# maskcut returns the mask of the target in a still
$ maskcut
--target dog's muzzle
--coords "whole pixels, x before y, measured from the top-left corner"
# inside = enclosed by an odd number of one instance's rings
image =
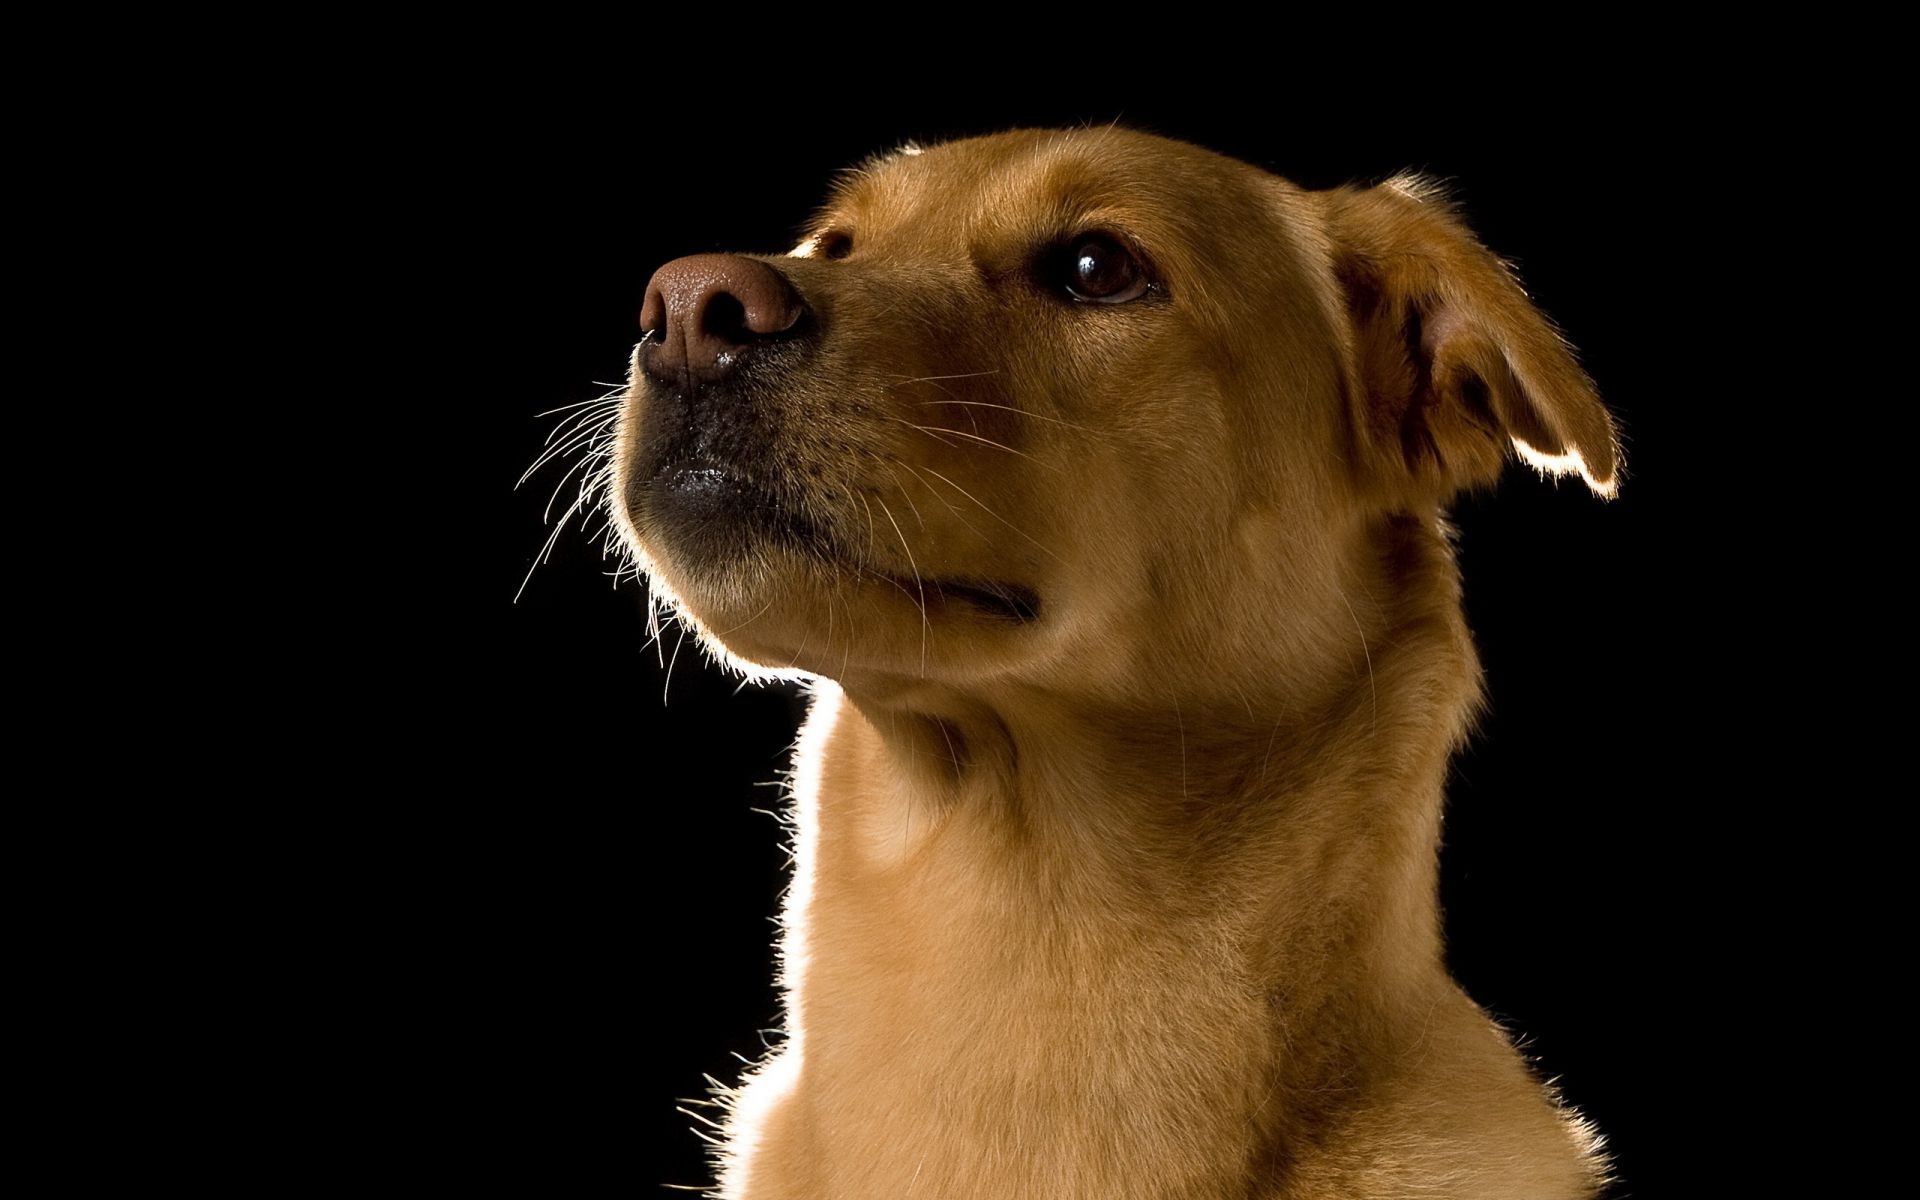
[[[801,507],[786,500],[775,452],[781,437],[780,381],[817,342],[817,323],[804,299],[782,271],[757,259],[710,253],[678,259],[660,268],[649,282],[639,322],[646,332],[637,361],[646,381],[641,430],[629,476],[627,506],[637,524],[665,539],[680,556],[716,559],[741,553],[756,535],[809,536],[793,515]]]

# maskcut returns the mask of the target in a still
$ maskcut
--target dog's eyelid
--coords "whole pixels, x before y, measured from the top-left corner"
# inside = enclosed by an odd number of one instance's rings
[[[1106,239],[1121,245],[1144,266],[1151,265],[1151,257],[1145,249],[1140,238],[1124,226],[1102,222],[1095,222],[1072,227],[1057,241],[1064,249],[1092,239]]]
[[[797,243],[786,255],[792,258],[814,258],[837,259],[846,257],[851,252],[854,240],[852,232],[842,227],[829,226],[801,234]]]

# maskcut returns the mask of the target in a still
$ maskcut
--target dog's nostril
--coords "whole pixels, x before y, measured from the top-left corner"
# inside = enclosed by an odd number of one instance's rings
[[[738,298],[728,292],[722,292],[710,298],[703,315],[703,325],[706,333],[729,344],[742,345],[755,341],[758,336],[750,329],[745,308]]]

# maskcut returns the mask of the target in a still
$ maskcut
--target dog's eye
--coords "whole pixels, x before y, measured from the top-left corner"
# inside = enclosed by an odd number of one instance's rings
[[[1138,261],[1123,245],[1109,235],[1098,234],[1080,237],[1069,244],[1066,267],[1066,288],[1078,300],[1111,304],[1124,303],[1138,298],[1149,290],[1150,280]]]
[[[853,240],[850,234],[839,231],[830,231],[819,236],[817,243],[818,251],[822,257],[829,259],[845,259],[853,250]]]

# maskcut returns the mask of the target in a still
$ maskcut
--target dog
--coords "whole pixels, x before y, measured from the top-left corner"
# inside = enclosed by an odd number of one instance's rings
[[[683,257],[652,276],[603,483],[607,513],[632,564],[716,658],[755,677],[802,678],[812,693],[790,784],[795,860],[779,945],[788,1038],[723,1097],[717,1195],[742,1200],[1585,1197],[1609,1183],[1603,1144],[1446,973],[1437,905],[1437,851],[1446,767],[1483,703],[1445,510],[1464,491],[1494,483],[1510,453],[1611,497],[1624,468],[1614,421],[1564,339],[1430,177],[1313,190],[1201,147],[1120,127],[1011,132],[883,153],[841,177],[791,253]]]

